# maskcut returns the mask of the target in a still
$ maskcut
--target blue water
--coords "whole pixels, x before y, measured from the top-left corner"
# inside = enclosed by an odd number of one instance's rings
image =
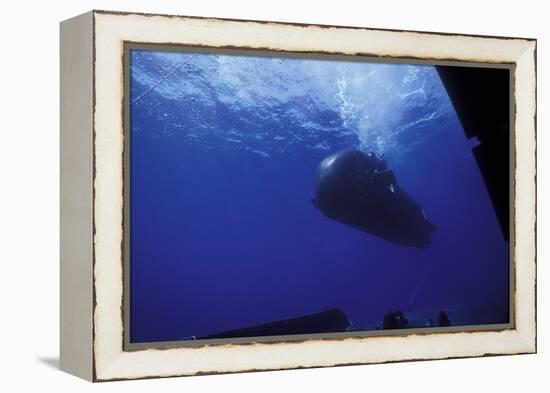
[[[387,311],[400,309],[415,316],[446,309],[453,325],[508,323],[508,251],[468,141],[435,69],[429,66],[179,52],[131,50],[131,262],[131,342],[170,341],[190,336],[199,336],[312,313],[335,307],[342,308],[357,329],[375,329]],[[316,166],[328,154],[351,147],[383,154],[401,186],[422,205],[429,221],[438,228],[427,251],[396,245],[326,218],[312,204]]]

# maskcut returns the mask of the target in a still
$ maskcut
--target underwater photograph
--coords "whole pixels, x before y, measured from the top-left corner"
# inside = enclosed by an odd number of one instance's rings
[[[126,257],[129,343],[144,343],[302,335],[426,329],[478,328],[511,324],[510,199],[510,68],[492,66],[410,64],[356,56],[305,55],[263,52],[135,46],[126,49],[126,180],[129,201],[125,215]]]

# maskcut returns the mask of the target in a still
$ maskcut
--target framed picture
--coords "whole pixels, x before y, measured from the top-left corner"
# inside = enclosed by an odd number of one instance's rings
[[[128,379],[527,353],[536,352],[536,99],[536,40],[523,38],[491,37],[345,27],[94,11],[61,23],[61,369],[92,381]]]

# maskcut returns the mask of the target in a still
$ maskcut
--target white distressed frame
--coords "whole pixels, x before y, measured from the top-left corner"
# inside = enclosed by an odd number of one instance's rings
[[[85,372],[80,375],[96,381],[256,370],[264,370],[374,363],[423,359],[433,359],[536,352],[536,93],[536,41],[531,39],[517,39],[336,27],[135,14],[98,12],[87,14],[92,19],[94,108],[93,117],[93,219],[95,232],[93,236],[93,298],[87,299],[93,305],[92,360],[87,354],[77,360],[85,363],[84,368],[91,367],[91,378]],[[123,347],[123,321],[122,317],[123,277],[122,233],[123,213],[123,65],[124,41],[155,44],[166,43],[194,46],[229,47],[318,53],[357,54],[394,58],[467,61],[515,64],[515,145],[516,165],[513,184],[515,199],[514,232],[511,237],[515,262],[515,328],[501,331],[417,334],[402,336],[309,340],[299,343],[258,343],[246,345],[232,344],[189,348],[149,349],[124,352]]]

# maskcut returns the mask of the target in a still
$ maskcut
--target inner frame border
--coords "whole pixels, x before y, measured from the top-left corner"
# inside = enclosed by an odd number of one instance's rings
[[[404,57],[400,58],[357,54],[353,55],[334,52],[300,52],[270,49],[229,46],[225,47],[168,43],[155,43],[123,41],[123,114],[123,201],[122,250],[123,290],[122,300],[123,340],[123,351],[133,351],[151,349],[196,348],[231,344],[246,345],[258,343],[270,344],[289,343],[299,343],[311,340],[341,340],[347,338],[390,337],[403,337],[413,335],[426,335],[434,333],[491,332],[500,332],[506,330],[514,330],[516,326],[515,300],[515,260],[514,245],[516,236],[515,225],[515,175],[516,165],[515,142],[515,74],[516,64],[507,62],[497,63],[453,60],[435,60]],[[492,324],[389,330],[371,330],[347,332],[231,338],[223,339],[180,340],[137,343],[130,342],[130,300],[130,238],[130,176],[131,135],[130,122],[130,89],[131,71],[130,54],[131,50],[140,50],[247,56],[256,56],[283,58],[298,58],[306,60],[353,61],[371,63],[444,66],[476,67],[508,69],[510,81],[509,101],[510,119],[509,140],[510,144],[509,181],[510,204],[509,209],[510,239],[508,243],[509,271],[509,322],[504,324]]]

